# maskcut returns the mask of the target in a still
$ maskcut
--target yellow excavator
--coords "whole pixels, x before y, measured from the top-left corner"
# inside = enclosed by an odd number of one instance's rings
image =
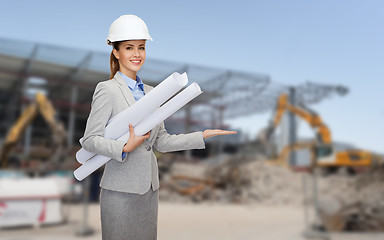
[[[267,149],[267,153],[268,157],[277,160],[276,162],[283,164],[286,164],[286,158],[291,151],[307,148],[311,149],[311,164],[316,164],[316,166],[327,168],[333,170],[342,167],[368,167],[376,165],[383,165],[384,162],[381,156],[372,153],[368,151],[358,150],[346,150],[336,152],[333,147],[332,139],[330,130],[323,122],[320,116],[315,112],[304,106],[295,106],[289,103],[287,94],[282,94],[278,99],[275,114],[268,127],[259,133],[259,139],[263,142]],[[306,142],[298,142],[285,146],[279,154],[274,153],[271,143],[271,137],[276,128],[280,123],[286,110],[296,115],[308,123],[316,132],[316,138],[314,141]],[[316,158],[316,163],[312,160]]]
[[[54,163],[58,163],[63,156],[64,151],[65,153],[66,137],[66,132],[63,124],[55,119],[56,115],[54,108],[50,101],[41,93],[37,93],[35,97],[35,101],[26,107],[23,111],[21,115],[14,124],[9,131],[2,145],[0,158],[1,168],[7,168],[9,161],[8,156],[15,145],[16,145],[23,133],[26,128],[33,120],[37,115],[38,111],[42,115],[44,119],[48,124],[52,134],[52,145],[53,151],[50,155],[50,160]]]

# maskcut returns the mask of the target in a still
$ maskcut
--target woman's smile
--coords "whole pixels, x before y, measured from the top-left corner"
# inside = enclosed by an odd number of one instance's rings
[[[136,65],[140,65],[141,61],[142,60],[130,60],[130,62]]]

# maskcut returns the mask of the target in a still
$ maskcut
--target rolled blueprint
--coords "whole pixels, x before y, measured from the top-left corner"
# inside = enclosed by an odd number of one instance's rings
[[[116,139],[123,135],[125,132],[129,131],[129,124],[132,124],[133,128],[135,126],[150,114],[158,108],[162,104],[176,93],[188,83],[188,78],[186,73],[180,74],[175,72],[164,80],[153,89],[142,97],[141,99],[134,104],[118,114],[109,120],[105,129],[104,136],[106,138],[112,139]],[[76,158],[79,163],[84,163],[88,160],[95,156],[95,153],[89,152],[82,148],[76,153]],[[82,144],[82,137],[79,142]]]
[[[189,86],[151,114],[141,122],[134,127],[135,136],[136,135],[142,136],[167,118],[189,102],[196,97],[202,93],[201,89],[197,83],[193,83]],[[110,160],[110,158],[99,154],[94,156],[91,161],[86,162],[76,170],[74,171],[74,175],[77,180],[81,181]],[[125,134],[118,138],[118,140],[127,141],[129,138],[129,130]]]

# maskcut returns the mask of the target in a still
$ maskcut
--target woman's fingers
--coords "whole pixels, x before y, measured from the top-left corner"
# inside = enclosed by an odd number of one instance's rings
[[[132,124],[129,124],[129,128],[130,136],[133,136],[134,134],[134,130]]]
[[[141,136],[137,136],[137,138],[141,139],[139,140],[144,140],[150,137],[150,132],[147,132],[145,135]]]
[[[215,135],[228,135],[235,134],[238,132],[230,131],[218,131],[220,132],[216,132]]]
[[[237,134],[237,133],[236,131],[232,131],[222,130],[216,129],[212,132],[215,134],[222,135]]]
[[[142,144],[144,140],[150,137],[150,131],[145,134],[146,135],[140,136],[136,136],[134,132],[134,128],[133,128],[132,124],[129,124],[129,129],[130,135],[126,145],[124,145],[125,152],[129,152],[134,150],[135,149],[140,145]]]
[[[212,137],[220,135],[224,135],[237,134],[237,131],[231,131],[216,129],[208,129],[203,132],[203,137],[206,138]]]
[[[221,132],[220,130],[220,135],[224,135],[237,134],[237,132],[235,131],[226,131],[222,130]]]
[[[150,137],[150,131],[148,132],[144,135],[143,135],[145,138],[146,139]]]

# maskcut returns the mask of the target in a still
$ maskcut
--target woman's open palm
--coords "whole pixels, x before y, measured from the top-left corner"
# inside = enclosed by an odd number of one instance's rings
[[[204,139],[211,137],[217,136],[220,135],[226,135],[237,134],[237,131],[231,131],[216,129],[208,129],[204,131],[203,134]]]

